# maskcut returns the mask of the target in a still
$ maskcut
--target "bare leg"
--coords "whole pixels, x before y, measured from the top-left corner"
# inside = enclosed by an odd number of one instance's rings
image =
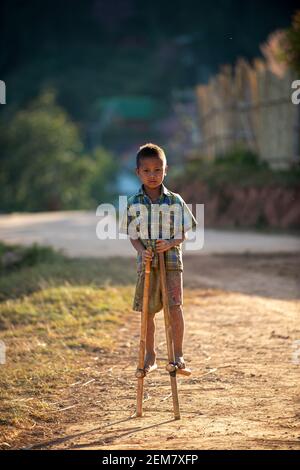
[[[148,314],[147,328],[146,347],[146,353],[144,366],[145,370],[149,372],[149,371],[154,369],[157,368],[156,362],[155,341],[155,314]]]
[[[183,349],[184,327],[184,323],[183,310],[181,305],[178,305],[170,307],[170,312],[172,328],[174,345],[175,361],[182,365],[184,368]]]

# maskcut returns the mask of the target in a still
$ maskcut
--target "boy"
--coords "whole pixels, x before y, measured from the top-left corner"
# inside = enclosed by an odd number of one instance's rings
[[[142,184],[138,192],[128,199],[127,211],[120,224],[120,232],[129,234],[131,243],[137,252],[137,280],[133,305],[133,310],[142,312],[144,277],[144,267],[146,260],[151,260],[150,286],[145,359],[144,368],[147,373],[157,368],[154,335],[155,337],[155,314],[162,309],[162,301],[158,253],[165,253],[166,276],[174,345],[175,361],[179,368],[185,368],[183,353],[184,321],[183,314],[183,269],[181,244],[186,238],[185,232],[196,226],[197,222],[181,196],[168,190],[163,184],[168,168],[165,153],[158,145],[148,143],[139,148],[136,158],[136,173]],[[160,210],[159,218],[155,217],[154,209]],[[166,238],[163,233],[169,233]],[[180,216],[175,218],[175,213]],[[152,235],[156,229],[156,235]],[[172,209],[176,209],[172,214]]]

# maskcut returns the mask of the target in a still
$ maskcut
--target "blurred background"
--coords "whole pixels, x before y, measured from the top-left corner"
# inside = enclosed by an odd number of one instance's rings
[[[292,81],[300,76],[300,14],[294,1],[271,2],[227,0],[211,2],[203,1],[142,2],[137,0],[31,1],[10,0],[0,2],[0,79],[6,83],[6,104],[0,105],[0,213],[76,210],[94,210],[101,202],[117,202],[117,194],[131,194],[140,185],[134,174],[135,156],[140,145],[150,141],[165,148],[170,170],[165,184],[191,202],[205,203],[206,226],[225,227],[249,226],[259,228],[298,229],[300,225],[299,164],[300,147],[299,106],[291,104]]]
[[[296,431],[299,426],[299,382],[300,216],[300,105],[292,103],[293,82],[300,79],[300,11],[293,0],[237,0],[63,0],[2,0],[0,7],[0,207],[0,449],[41,448],[119,448],[206,449],[299,449]],[[184,253],[184,308],[187,325],[185,358],[192,363],[193,377],[182,389],[183,408],[187,413],[181,427],[165,420],[170,407],[163,370],[147,396],[147,427],[127,427],[135,401],[134,373],[139,336],[138,316],[131,310],[136,280],[136,252],[127,239],[99,240],[95,234],[99,218],[95,212],[100,203],[112,203],[118,208],[118,195],[132,195],[140,184],[134,173],[136,152],[147,141],[163,146],[170,168],[164,184],[172,191],[179,192],[188,204],[204,204],[204,249]],[[160,317],[157,329],[158,361],[165,361],[164,326]]]

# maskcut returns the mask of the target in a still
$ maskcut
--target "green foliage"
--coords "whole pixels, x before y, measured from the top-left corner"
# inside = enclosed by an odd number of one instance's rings
[[[31,246],[13,245],[9,245],[0,242],[0,303],[6,299],[19,298],[44,289],[44,288],[57,287],[68,285],[77,286],[88,286],[98,288],[102,286],[109,286],[134,284],[136,275],[135,265],[117,257],[109,258],[107,261],[103,259],[100,263],[98,258],[72,258],[66,257],[61,253],[50,247],[35,244]]]
[[[116,195],[116,188],[115,183],[119,168],[118,162],[114,159],[112,154],[100,147],[98,147],[91,153],[91,166],[92,170],[90,175],[88,184],[91,197],[96,204],[98,204],[111,201]]]
[[[288,44],[285,53],[285,61],[298,73],[300,73],[300,9],[293,15],[292,25],[287,31],[287,38]]]
[[[238,0],[232,0],[224,2],[193,1],[187,6],[183,1],[164,2],[154,0],[149,3],[132,0],[112,2],[79,0],[75,2],[58,2],[47,0],[40,2],[26,2],[26,7],[19,0],[2,0],[1,17],[5,26],[0,28],[0,42],[3,46],[0,58],[0,76],[7,83],[11,101],[19,108],[36,94],[36,90],[49,83],[59,91],[59,103],[78,121],[88,127],[87,121],[99,118],[94,106],[99,98],[121,95],[147,95],[158,99],[162,105],[166,103],[173,90],[193,86],[199,81],[204,80],[217,71],[220,63],[234,63],[238,55],[250,59],[259,53],[258,44],[275,28],[287,27],[293,7],[289,1],[279,2],[271,8],[266,4],[258,0],[242,3]]]
[[[82,142],[77,127],[70,119],[64,110],[55,103],[55,95],[52,90],[45,91],[25,109],[19,111],[6,122],[1,122],[0,137],[1,192],[0,211],[32,211],[91,208],[101,198],[110,198],[110,179],[113,180],[116,169],[112,155],[108,154],[103,150],[98,149],[90,156],[84,155]]]
[[[2,193],[1,210],[57,210],[63,207],[79,207],[81,198],[87,196],[81,192],[80,182],[85,178],[88,170],[80,155],[82,147],[76,126],[69,120],[65,112],[55,104],[53,92],[46,92],[25,109],[17,112],[8,123],[2,123],[1,136],[1,144],[2,150],[1,161],[4,189]]]
[[[241,146],[237,146],[233,148],[228,152],[219,154],[216,158],[216,165],[224,167],[231,167],[233,166],[242,168],[243,167],[253,168],[255,169],[264,167],[266,168],[268,166],[266,162],[261,162],[257,154],[250,150]]]
[[[195,159],[188,163],[184,178],[185,182],[197,181],[205,183],[212,189],[220,188],[231,185],[242,186],[263,186],[276,184],[286,186],[298,186],[300,183],[300,168],[296,167],[291,169],[283,170],[272,170],[266,162],[260,161],[259,157],[253,152],[240,146],[238,146],[224,154],[220,154],[215,160],[210,160],[200,155],[198,159]]]
[[[41,246],[36,243],[30,246],[16,245],[17,244],[7,245],[0,241],[0,274],[7,274],[18,269],[25,267],[31,267],[43,263],[52,263],[64,260],[64,256],[50,246]]]

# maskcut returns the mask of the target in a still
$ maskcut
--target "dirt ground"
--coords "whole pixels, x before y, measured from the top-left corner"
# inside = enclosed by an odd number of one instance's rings
[[[185,345],[185,357],[193,372],[191,377],[177,377],[182,420],[177,421],[173,419],[169,377],[165,370],[166,348],[162,311],[157,316],[157,348],[159,369],[145,378],[144,418],[134,418],[136,391],[135,371],[139,336],[139,317],[133,312],[129,324],[118,331],[118,346],[111,354],[90,365],[92,381],[83,387],[75,385],[69,393],[71,422],[54,440],[35,444],[33,448],[50,449],[274,449],[300,449],[300,391],[299,387],[300,357],[300,293],[299,278],[300,255],[227,255],[187,257],[185,261],[184,306],[186,324]]]
[[[105,258],[114,256],[131,257],[135,258],[136,254],[128,239],[98,239],[96,235],[96,228],[101,218],[95,212],[85,211],[60,211],[58,212],[32,213],[16,213],[0,215],[0,224],[1,240],[10,243],[20,243],[24,245],[30,245],[35,242],[44,245],[50,245],[56,249],[62,250],[69,257],[84,257]],[[247,229],[214,229],[205,227],[204,240],[204,247],[199,251],[185,251],[185,257],[200,255],[231,253],[275,253],[279,252],[291,253],[300,251],[300,242],[299,233],[270,233]],[[112,217],[110,223],[115,224]],[[199,241],[201,238],[198,231]]]

